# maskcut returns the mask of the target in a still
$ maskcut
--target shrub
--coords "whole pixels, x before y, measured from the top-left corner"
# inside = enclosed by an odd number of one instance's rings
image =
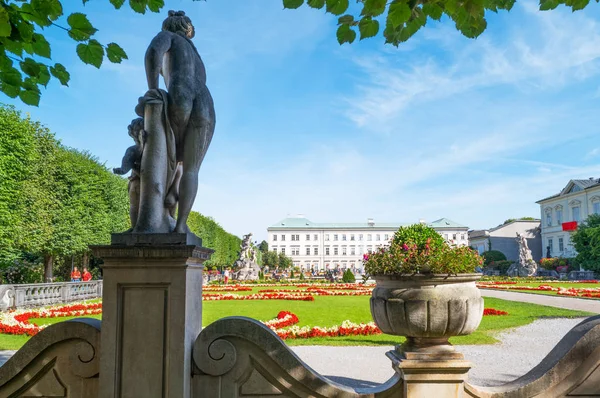
[[[342,277],[342,281],[345,283],[355,283],[356,280],[354,275],[352,271],[349,269],[347,269],[344,273]]]
[[[305,280],[305,277],[303,272],[301,272],[299,278],[299,280]]]
[[[501,274],[506,274],[508,270],[513,263],[512,261],[508,260],[502,260],[498,261],[492,261],[487,268],[500,271]]]
[[[496,250],[491,250],[483,253],[482,256],[484,260],[484,264],[485,266],[489,266],[491,262],[494,262],[503,261],[507,260],[506,256],[501,252]]]
[[[292,279],[296,278],[295,277],[294,270],[292,269],[290,273],[290,274],[289,278]]]
[[[451,247],[433,228],[420,224],[401,228],[396,233],[390,246],[380,248],[376,252],[365,254],[363,258],[365,271],[371,275],[400,275],[423,274],[445,274],[474,273],[476,267],[482,264],[482,260],[478,253],[467,247]]]

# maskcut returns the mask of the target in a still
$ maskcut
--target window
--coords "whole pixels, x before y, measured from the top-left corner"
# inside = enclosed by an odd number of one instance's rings
[[[314,241],[318,241],[318,235],[316,234],[314,234],[313,239]]]
[[[464,242],[465,238],[465,234],[461,234],[461,240],[463,240]]]
[[[338,241],[338,235],[336,234],[333,235],[333,240],[336,241]]]
[[[557,209],[556,212],[557,224],[560,225],[561,225],[563,220],[562,213],[562,209]]]
[[[277,241],[277,235],[273,235],[273,241]]]
[[[367,234],[367,241],[371,241],[372,239],[372,235],[371,234]]]
[[[343,256],[347,255],[347,250],[346,246],[343,246],[342,249],[342,255],[345,255]]]
[[[342,234],[342,241],[346,241],[346,234]]]
[[[324,236],[324,240],[327,241],[329,241],[329,234],[325,234]]]
[[[363,246],[359,246],[359,253],[360,255],[364,254],[364,250]]]
[[[358,240],[361,241],[363,241],[363,234],[359,234],[358,236]]]
[[[275,245],[273,248],[272,246],[272,251],[276,253],[277,253],[277,248]]]
[[[593,213],[596,214],[600,214],[600,202],[594,202],[593,205]]]
[[[552,210],[550,209],[546,211],[546,225],[549,226],[547,227],[552,226]]]
[[[314,254],[315,256],[318,255],[318,247],[314,247]]]
[[[559,252],[563,252],[564,250],[564,241],[563,237],[559,237],[558,240]]]
[[[285,241],[285,236],[283,233],[281,236],[281,241]]]
[[[325,248],[325,255],[329,256],[330,254],[330,248],[331,247],[327,246]]]
[[[298,246],[292,246],[291,251],[292,249],[292,255],[299,255],[300,251],[300,247]]]
[[[338,247],[334,247],[334,255],[338,255]]]
[[[552,253],[553,253],[553,240],[552,238],[548,238],[548,244],[549,252]]]
[[[281,249],[281,253],[284,254],[285,254],[285,247],[282,247]]]
[[[452,238],[455,242],[457,239],[457,234],[453,234],[453,238]]]
[[[310,247],[306,247],[306,255],[310,255]]]
[[[295,241],[295,235],[292,234],[291,236],[291,240],[294,241]]]
[[[369,246],[371,245],[367,246],[367,252],[372,252],[373,250],[373,246]]]
[[[573,221],[579,222],[580,220],[580,207],[578,206],[572,208],[573,217]]]
[[[350,236],[350,241],[354,241],[355,240],[355,236],[356,235],[352,234]]]
[[[306,234],[306,240],[309,241],[310,241],[310,234]]]
[[[350,249],[350,255],[354,255],[352,256],[356,255],[355,247],[353,245]]]
[[[387,241],[389,241],[389,234],[385,234],[384,236],[384,240]]]
[[[445,241],[446,240],[450,239],[449,238],[449,235],[448,234],[444,234]]]

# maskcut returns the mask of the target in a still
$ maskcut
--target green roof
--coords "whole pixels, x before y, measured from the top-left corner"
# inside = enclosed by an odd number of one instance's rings
[[[464,226],[446,218],[442,218],[440,219],[432,222],[428,224],[430,227],[437,228],[453,228],[451,229],[460,228],[467,228],[468,230],[468,227]]]
[[[402,226],[409,225],[409,223],[382,223],[374,222],[370,224],[368,222],[356,223],[315,223],[304,217],[288,217],[268,227],[267,230],[296,229],[385,229],[396,230]],[[441,219],[428,224],[430,226],[434,228],[468,228],[445,218]]]
[[[406,223],[375,223],[370,224],[366,222],[360,223],[314,223],[306,218],[302,217],[288,217],[268,227],[267,230],[276,229],[352,229],[398,229],[401,225],[406,225]]]

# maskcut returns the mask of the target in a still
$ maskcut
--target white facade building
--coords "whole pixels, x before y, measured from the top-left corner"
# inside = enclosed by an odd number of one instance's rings
[[[571,180],[560,193],[536,202],[540,205],[541,217],[543,257],[575,257],[576,253],[570,239],[571,235],[577,228],[578,224],[584,221],[591,214],[600,214],[600,179],[591,178],[586,180]]]
[[[314,269],[319,270],[327,269],[344,268],[362,269],[363,254],[388,244],[402,224],[398,223],[375,223],[371,218],[365,223],[314,223],[303,216],[286,218],[267,228],[269,249],[278,253],[283,253],[292,258],[294,265],[306,270]],[[462,246],[468,246],[468,228],[447,219],[441,219],[429,224],[449,241]]]

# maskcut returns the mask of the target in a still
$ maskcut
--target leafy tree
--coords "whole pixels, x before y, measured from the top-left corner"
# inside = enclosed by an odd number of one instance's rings
[[[213,219],[196,212],[191,212],[188,221],[188,228],[201,238],[203,246],[215,250],[210,259],[204,264],[207,266],[219,266],[217,267],[231,266],[238,258],[241,241],[240,238],[227,232]]]
[[[279,266],[279,258],[276,252],[274,251],[267,251],[267,252],[263,254],[262,263],[263,261],[263,266],[268,266],[271,268],[275,268]]]
[[[487,22],[485,16],[486,10],[496,13],[500,10],[510,11],[516,0],[467,0],[463,1],[449,0],[422,1],[410,0],[357,0],[358,6],[350,8],[350,0],[282,0],[285,8],[295,9],[306,3],[310,8],[321,9],[338,17],[337,39],[340,44],[354,42],[359,31],[360,40],[375,36],[382,30],[385,42],[397,46],[411,37],[430,20],[439,21],[445,15],[453,21],[457,29],[465,36],[469,38],[476,38],[487,28]],[[589,0],[540,0],[540,10],[547,10],[554,9],[560,4],[564,4],[574,11],[582,9],[589,5]]]
[[[343,273],[342,280],[345,283],[355,283],[356,279],[354,273],[350,270],[352,269],[348,269]]]
[[[279,268],[284,269],[290,268],[293,264],[293,260],[289,257],[287,256],[283,253],[279,253],[278,258],[278,264]]]
[[[484,265],[487,266],[491,264],[489,263],[503,261],[507,260],[506,256],[501,252],[496,250],[491,250],[483,253],[482,256],[484,260]]]
[[[576,232],[570,237],[578,254],[576,258],[576,263],[585,269],[600,272],[600,215],[593,214],[588,217],[586,221],[580,224]]]
[[[268,252],[268,244],[264,239],[259,245],[258,247],[259,251],[263,252],[264,253]]]

